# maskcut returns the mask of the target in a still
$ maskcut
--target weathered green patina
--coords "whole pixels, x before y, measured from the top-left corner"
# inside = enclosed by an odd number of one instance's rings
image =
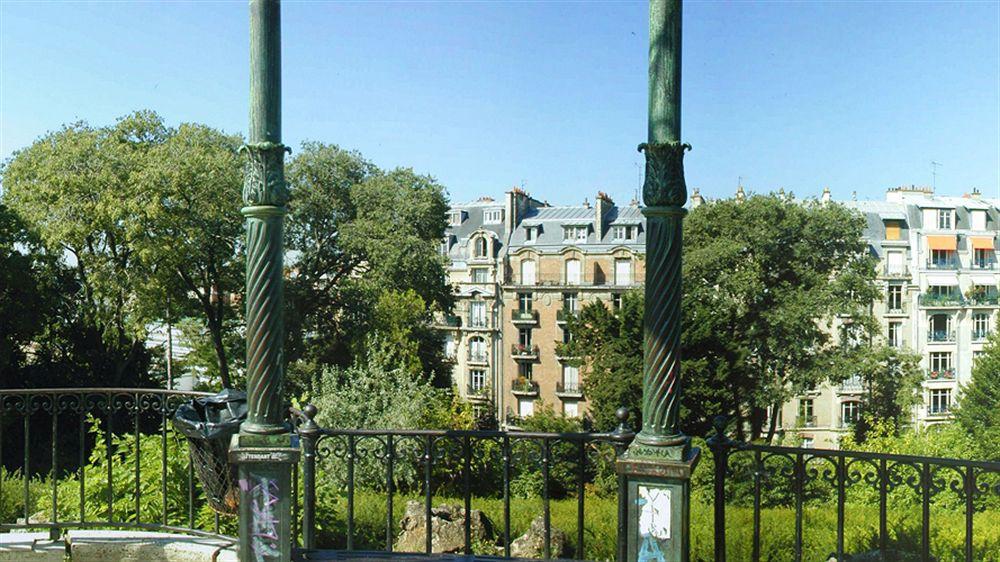
[[[628,450],[618,461],[618,471],[625,478],[627,501],[627,560],[686,562],[689,556],[690,475],[698,459],[699,451],[690,449],[690,439],[680,431],[681,361],[680,353],[682,224],[687,196],[683,165],[684,153],[691,147],[681,142],[681,0],[650,0],[648,141],[639,146],[646,159],[643,194],[646,223],[646,250],[642,429]]]
[[[229,460],[239,465],[240,507],[240,532],[239,555],[241,562],[288,562],[291,558],[291,468],[299,456],[299,449],[284,423],[283,376],[283,223],[287,193],[284,177],[284,155],[287,149],[281,142],[280,0],[250,0],[250,120],[249,143],[243,147],[246,159],[243,193],[247,240],[246,308],[248,418],[232,441]]]

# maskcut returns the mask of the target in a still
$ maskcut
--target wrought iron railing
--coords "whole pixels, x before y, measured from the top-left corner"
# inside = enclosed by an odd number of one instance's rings
[[[527,310],[513,309],[511,315],[512,322],[517,323],[538,323],[538,310]]]
[[[23,516],[11,521],[0,521],[0,530],[25,529],[48,529],[54,537],[67,528],[129,528],[172,531],[223,538],[218,513],[206,515],[204,495],[182,435],[175,433],[169,421],[180,403],[207,393],[153,389],[114,388],[0,389],[0,465],[14,470],[23,480]],[[49,489],[48,498],[31,497],[40,483]],[[33,504],[46,504],[44,510],[33,509]],[[150,449],[155,450],[155,461],[149,462]],[[158,474],[148,476],[151,464]]]
[[[435,497],[447,496],[461,500],[465,515],[472,512],[474,500],[485,497],[502,501],[498,552],[511,557],[512,529],[511,486],[517,476],[533,470],[539,482],[543,528],[542,558],[548,559],[557,554],[552,549],[552,503],[557,495],[576,502],[574,559],[586,559],[588,552],[585,529],[587,507],[585,490],[603,469],[605,477],[610,474],[617,498],[618,528],[617,556],[623,556],[626,506],[622,479],[614,475],[614,461],[627,447],[635,435],[626,425],[627,410],[619,409],[619,429],[610,433],[549,433],[490,431],[324,429],[316,423],[317,408],[309,404],[296,414],[302,449],[302,543],[305,549],[325,547],[318,534],[322,527],[317,519],[317,490],[325,480],[335,480],[337,493],[342,495],[346,503],[343,543],[335,546],[349,551],[374,548],[371,544],[358,544],[357,498],[364,488],[374,489],[385,506],[384,537],[374,549],[392,552],[400,523],[393,518],[396,495],[407,493],[419,498],[424,522],[422,551],[433,552]],[[467,555],[474,553],[472,517],[465,516],[461,550]]]
[[[956,332],[953,330],[930,330],[928,333],[928,342],[952,342],[956,341]]]
[[[926,293],[920,295],[919,300],[921,306],[929,307],[942,306],[961,306],[965,303],[962,295],[955,293]]]
[[[992,462],[853,451],[794,448],[735,442],[726,436],[726,419],[715,419],[715,434],[707,440],[714,466],[714,561],[725,562],[727,532],[737,530],[726,522],[727,503],[734,503],[739,492],[745,492],[745,502],[752,511],[750,561],[762,560],[761,537],[770,531],[761,525],[764,506],[788,507],[794,510],[794,535],[791,559],[800,562],[804,559],[804,513],[808,504],[836,510],[836,551],[828,556],[832,560],[850,560],[845,551],[845,514],[849,494],[866,489],[878,511],[877,551],[860,558],[866,560],[896,560],[897,554],[890,550],[902,529],[890,528],[889,513],[909,500],[919,512],[919,536],[908,555],[915,555],[924,561],[934,560],[931,547],[932,527],[931,514],[932,500],[941,501],[946,494],[964,518],[964,538],[960,558],[968,562],[984,560],[992,553],[974,550],[974,517],[1000,498],[1000,462]]]

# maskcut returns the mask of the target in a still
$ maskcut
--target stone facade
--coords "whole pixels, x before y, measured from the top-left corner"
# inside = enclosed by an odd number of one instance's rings
[[[644,222],[637,202],[619,208],[606,194],[598,193],[593,205],[552,206],[534,199],[518,188],[508,192],[502,205],[489,198],[453,207],[450,224],[442,249],[450,259],[449,278],[458,300],[454,318],[441,318],[439,323],[448,333],[448,354],[455,360],[453,378],[462,395],[483,406],[491,405],[498,419],[506,425],[516,425],[517,419],[532,414],[540,401],[574,418],[586,414],[585,374],[557,354],[557,346],[566,339],[565,318],[586,304],[601,299],[613,307],[618,294],[641,285],[643,279]]]
[[[871,252],[879,258],[878,280],[883,296],[874,309],[887,344],[908,349],[920,355],[925,373],[920,404],[914,409],[913,418],[917,424],[941,423],[952,418],[950,412],[963,386],[970,381],[972,366],[988,335],[995,328],[998,303],[997,233],[1000,228],[1000,201],[983,199],[977,191],[963,197],[939,197],[927,188],[890,189],[885,201],[850,201],[843,204],[863,213],[868,223],[865,233]],[[783,405],[780,428],[801,437],[805,446],[833,448],[860,411],[861,382],[851,378],[840,386],[824,385]]]

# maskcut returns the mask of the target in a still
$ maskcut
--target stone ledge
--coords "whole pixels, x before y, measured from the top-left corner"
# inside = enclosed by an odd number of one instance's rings
[[[50,541],[47,533],[0,533],[0,562],[63,562],[68,559],[77,562],[238,562],[235,544],[229,541],[178,534],[150,532],[107,530],[77,530],[67,532],[64,540]]]

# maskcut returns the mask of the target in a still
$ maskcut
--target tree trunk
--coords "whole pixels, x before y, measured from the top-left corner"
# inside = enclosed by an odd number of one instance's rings
[[[781,402],[774,402],[771,407],[771,412],[769,418],[769,426],[766,441],[768,445],[772,444],[773,438],[776,432],[777,420],[781,406]]]
[[[230,388],[231,384],[226,353],[223,340],[223,331],[221,318],[209,310],[207,322],[214,348],[216,352],[221,382],[223,388]]]

